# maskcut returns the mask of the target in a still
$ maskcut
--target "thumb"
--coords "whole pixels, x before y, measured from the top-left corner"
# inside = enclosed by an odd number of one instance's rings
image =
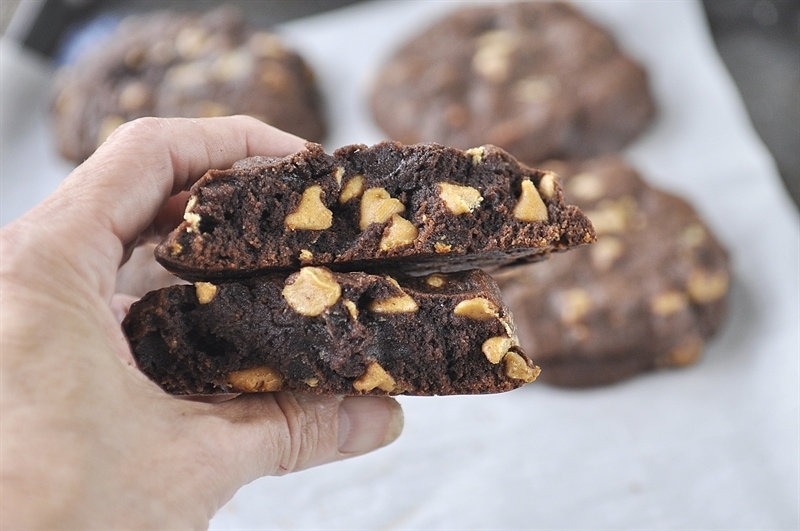
[[[213,405],[215,424],[221,419],[224,425],[201,429],[206,433],[217,433],[223,440],[215,446],[223,454],[217,456],[230,480],[230,491],[221,495],[230,497],[238,488],[261,476],[281,475],[373,451],[394,441],[403,429],[403,412],[397,401],[388,397],[367,396],[351,397],[329,397],[281,392],[276,393],[241,395],[233,400]]]

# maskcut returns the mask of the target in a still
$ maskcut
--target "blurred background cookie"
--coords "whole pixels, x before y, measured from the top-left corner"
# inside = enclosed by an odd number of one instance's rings
[[[247,114],[312,141],[322,141],[326,129],[322,112],[322,101],[312,72],[301,56],[285,46],[277,35],[248,26],[240,12],[232,8],[221,8],[204,14],[163,11],[125,17],[107,38],[97,40],[85,48],[75,62],[62,67],[57,74],[53,107],[54,125],[59,150],[69,161],[82,162],[119,124],[143,116],[162,116],[203,117],[236,114]]]
[[[700,358],[707,340],[717,331],[723,320],[731,273],[726,252],[692,206],[681,198],[649,187],[632,167],[617,156],[607,156],[578,163],[549,163],[549,167],[561,175],[566,200],[579,206],[593,222],[599,238],[594,245],[572,250],[532,266],[523,266],[495,275],[517,324],[521,345],[542,370],[541,380],[564,386],[589,386],[613,383],[651,369],[691,365]]]
[[[570,6],[560,2],[518,2],[460,8],[403,45],[378,72],[371,92],[371,110],[377,124],[392,138],[406,143],[433,141],[464,149],[486,143],[498,145],[529,164],[552,158],[581,158],[619,150],[640,133],[653,118],[655,110],[645,70],[622,52],[611,35]]]

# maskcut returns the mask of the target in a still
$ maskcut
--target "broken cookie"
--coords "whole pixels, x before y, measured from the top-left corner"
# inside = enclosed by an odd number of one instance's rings
[[[270,274],[245,280],[173,286],[149,293],[133,306],[122,324],[140,369],[167,392],[174,394],[204,394],[281,391],[345,395],[375,394],[440,395],[493,393],[514,389],[534,380],[540,371],[520,350],[513,321],[491,276],[479,270],[415,277],[397,277],[356,272],[341,273],[322,267],[304,267],[295,272]]]
[[[192,187],[183,222],[156,248],[156,257],[167,269],[188,280],[209,280],[247,276],[320,264],[335,270],[398,271],[411,274],[493,267],[539,260],[554,252],[594,241],[595,236],[590,221],[574,206],[565,205],[560,185],[554,174],[528,168],[501,149],[488,145],[464,151],[435,144],[404,145],[385,141],[370,147],[363,145],[346,146],[329,155],[317,144],[307,144],[307,150],[280,159],[259,157],[245,159],[227,170],[211,170]]]

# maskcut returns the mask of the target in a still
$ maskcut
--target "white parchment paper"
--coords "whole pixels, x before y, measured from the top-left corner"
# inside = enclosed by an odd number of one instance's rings
[[[278,478],[264,478],[244,487],[212,521],[212,529],[795,529],[800,525],[800,221],[776,173],[774,162],[754,132],[738,94],[713,47],[698,1],[612,0],[576,3],[612,32],[626,50],[647,66],[659,108],[658,121],[626,153],[652,184],[690,199],[731,253],[735,272],[728,322],[696,367],[645,375],[612,387],[583,391],[563,390],[536,383],[512,393],[482,397],[400,398],[406,414],[405,432],[394,444],[368,456]],[[460,3],[445,1],[375,1],[282,25],[283,36],[309,60],[324,88],[332,132],[325,147],[332,149],[348,143],[372,143],[384,138],[367,114],[365,91],[378,65],[399,43]],[[50,71],[3,40],[0,56],[1,109],[0,210],[2,224],[9,222],[49,193],[70,169],[55,153],[45,117]]]

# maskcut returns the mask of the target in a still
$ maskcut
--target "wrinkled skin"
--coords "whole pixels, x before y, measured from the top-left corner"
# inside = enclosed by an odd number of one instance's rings
[[[138,244],[163,235],[181,219],[186,189],[208,169],[229,167],[235,160],[254,155],[282,156],[305,148],[302,140],[247,117],[230,117],[196,120],[144,118],[122,126],[45,201],[0,232],[0,433],[1,527],[5,529],[47,528],[98,529],[204,529],[215,512],[243,485],[263,475],[279,475],[371,451],[396,439],[402,427],[402,413],[394,399],[378,397],[310,397],[281,393],[239,396],[215,403],[181,399],[166,395],[136,369],[119,323],[134,296],[166,280],[146,253],[119,270]]]

